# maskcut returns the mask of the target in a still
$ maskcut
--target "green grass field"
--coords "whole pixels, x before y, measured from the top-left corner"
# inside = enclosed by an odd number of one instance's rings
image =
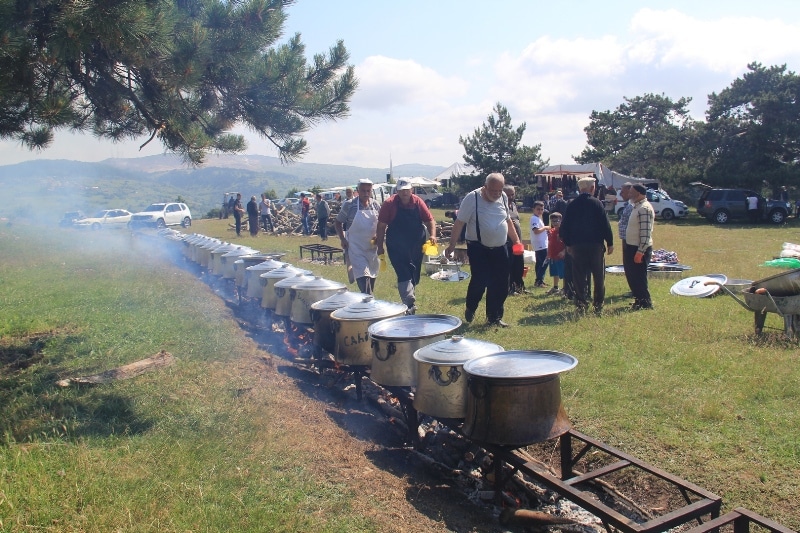
[[[276,531],[368,531],[375,527],[348,510],[348,494],[305,473],[303,451],[287,455],[278,430],[266,440],[256,421],[270,420],[270,402],[242,401],[238,392],[250,386],[234,368],[253,348],[225,304],[202,282],[127,236],[79,232],[69,229],[8,225],[0,230],[0,365],[0,436],[0,530],[97,531],[271,530]],[[753,335],[753,316],[727,296],[697,299],[669,295],[674,280],[651,280],[655,311],[629,313],[624,276],[607,276],[607,304],[603,315],[575,319],[570,303],[532,288],[530,294],[508,298],[505,319],[514,326],[504,331],[486,327],[482,307],[464,335],[493,341],[509,349],[550,349],[573,354],[580,364],[561,378],[564,404],[575,428],[722,496],[726,510],[741,505],[795,529],[800,528],[800,368],[798,342],[783,338],[783,319],[770,314],[765,335]],[[655,247],[675,251],[693,275],[721,273],[734,278],[759,279],[781,271],[759,265],[779,254],[783,242],[800,242],[797,221],[781,227],[712,226],[698,217],[655,226]],[[86,375],[141,359],[163,349],[181,355],[179,363],[156,374],[103,387],[59,389],[53,382],[67,375]],[[219,237],[266,251],[287,251],[287,261],[298,263],[298,245],[319,240],[315,237],[236,237],[223,220],[198,220],[189,231]],[[463,315],[466,284],[423,280],[417,290],[419,312]],[[387,272],[378,278],[377,297],[397,301],[394,279]],[[310,269],[326,278],[345,281],[344,267],[313,264]],[[606,263],[621,264],[621,252],[616,250]],[[305,512],[319,505],[327,514]],[[326,496],[309,502],[308,493]]]

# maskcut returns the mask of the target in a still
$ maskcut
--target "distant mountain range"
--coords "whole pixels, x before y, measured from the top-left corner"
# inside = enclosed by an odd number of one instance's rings
[[[0,216],[12,218],[29,212],[32,205],[55,211],[52,215],[58,218],[64,212],[79,209],[87,213],[106,208],[122,208],[137,211],[154,202],[182,198],[192,209],[195,218],[199,218],[220,204],[225,192],[241,192],[245,198],[273,189],[281,198],[292,188],[309,189],[317,185],[324,188],[355,184],[360,178],[368,178],[376,182],[385,182],[390,168],[367,168],[351,166],[308,163],[281,164],[279,158],[256,155],[227,155],[209,156],[202,167],[195,168],[187,167],[178,156],[162,155],[126,159],[109,159],[98,162],[40,159],[0,167],[0,186],[4,191],[3,196],[14,200],[0,204]],[[402,176],[420,176],[432,178],[448,167],[413,164],[393,166],[392,173],[394,178]]]

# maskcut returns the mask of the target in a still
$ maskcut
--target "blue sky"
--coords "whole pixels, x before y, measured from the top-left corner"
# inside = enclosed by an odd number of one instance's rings
[[[492,2],[438,0],[418,1],[300,0],[291,7],[284,37],[301,32],[309,56],[325,51],[339,39],[344,40],[361,85],[351,104],[351,115],[347,120],[321,124],[306,135],[310,147],[305,162],[385,167],[389,164],[418,163],[446,166],[463,158],[459,137],[469,135],[484,122],[498,101],[508,108],[515,126],[526,122],[525,145],[541,144],[543,156],[553,164],[568,163],[585,147],[584,129],[592,111],[614,110],[625,98],[660,92],[672,98],[692,97],[692,116],[703,119],[709,92],[722,90],[745,71],[747,63],[755,60],[765,65],[786,64],[791,71],[800,72],[800,1],[773,0],[757,2],[704,0],[660,2],[644,1],[575,1],[547,2],[500,0]],[[31,153],[10,142],[0,142],[0,160],[9,163],[36,158],[64,158],[88,161],[163,153],[155,141],[140,153],[136,143],[114,144],[85,135],[59,134],[53,147],[41,153]],[[249,141],[248,153],[276,155],[266,142],[244,131]]]

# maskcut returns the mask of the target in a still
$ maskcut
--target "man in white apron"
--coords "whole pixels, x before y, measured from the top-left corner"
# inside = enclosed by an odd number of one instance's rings
[[[335,221],[335,227],[347,259],[360,292],[372,294],[379,267],[379,262],[375,242],[379,208],[376,202],[371,199],[372,187],[373,183],[367,179],[361,179],[358,184],[357,189],[358,195],[351,200],[345,202]]]

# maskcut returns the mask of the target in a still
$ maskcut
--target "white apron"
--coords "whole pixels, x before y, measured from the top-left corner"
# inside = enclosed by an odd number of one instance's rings
[[[379,263],[376,246],[372,244],[371,240],[376,234],[378,219],[378,212],[372,208],[361,210],[360,201],[357,201],[357,212],[354,219],[347,232],[348,248],[348,253],[353,272],[355,278],[366,276],[376,278],[379,270]]]

